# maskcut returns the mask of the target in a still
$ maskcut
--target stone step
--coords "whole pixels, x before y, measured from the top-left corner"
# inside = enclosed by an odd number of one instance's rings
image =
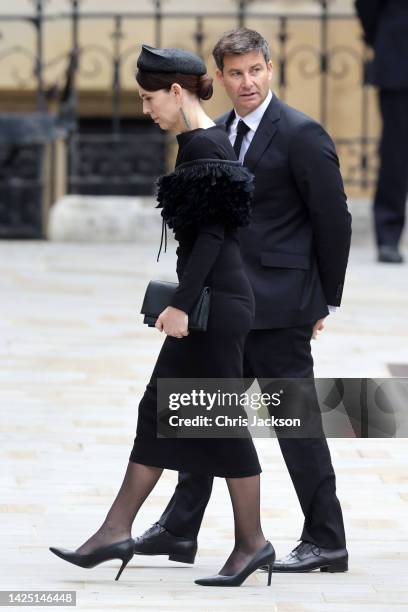
[[[67,195],[58,200],[51,210],[50,215],[47,235],[49,240],[53,241],[84,242],[142,242],[161,238],[161,218],[160,211],[155,208],[157,203],[154,196],[135,197],[131,196],[105,196]],[[353,244],[362,244],[366,245],[374,243],[371,207],[371,201],[366,198],[355,198],[349,200],[348,205],[353,218]],[[404,244],[408,244],[407,232],[404,234]],[[172,236],[171,230],[168,234],[170,240]]]
[[[49,219],[47,235],[49,240],[60,242],[143,242],[160,236],[162,219],[159,210],[155,209],[156,202],[153,197],[70,195],[66,195],[58,200],[51,209]]]

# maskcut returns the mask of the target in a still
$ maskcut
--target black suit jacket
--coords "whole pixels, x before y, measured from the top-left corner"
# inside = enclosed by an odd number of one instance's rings
[[[373,66],[372,80],[374,84],[384,89],[408,89],[408,0],[355,0],[355,6],[363,28],[366,41],[375,51]]]
[[[321,126],[314,120],[284,103],[274,94],[246,153],[244,163],[255,175],[255,196],[250,226],[239,230],[240,242],[245,265],[256,299],[255,329],[291,327],[315,322],[328,314],[327,305],[340,305],[351,240],[351,217],[348,211],[338,160],[333,142]],[[216,121],[229,125],[235,116],[231,110]]]

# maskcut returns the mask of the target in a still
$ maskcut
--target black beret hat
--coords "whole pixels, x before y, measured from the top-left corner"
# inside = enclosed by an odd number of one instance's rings
[[[155,48],[143,43],[141,52],[137,61],[137,68],[142,71],[171,73],[175,72],[185,74],[204,75],[207,71],[206,66],[202,59],[194,53],[178,48]]]

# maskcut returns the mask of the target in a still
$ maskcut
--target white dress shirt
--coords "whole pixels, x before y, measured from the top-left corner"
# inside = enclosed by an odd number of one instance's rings
[[[236,139],[238,122],[242,119],[249,128],[248,132],[244,135],[239,156],[239,161],[243,162],[246,153],[264,114],[271,100],[273,95],[271,90],[269,90],[265,100],[254,110],[244,117],[240,117],[235,109],[235,117],[233,121],[230,125],[228,137],[232,145],[233,145]],[[336,311],[337,306],[328,305],[329,312],[332,313]]]
[[[239,160],[242,163],[254,135],[259,125],[263,115],[269,104],[272,98],[272,93],[270,89],[264,101],[253,111],[244,117],[240,117],[235,109],[235,118],[231,124],[229,130],[229,138],[232,145],[234,144],[237,134],[237,128],[238,122],[242,119],[249,128],[243,139],[240,152]]]

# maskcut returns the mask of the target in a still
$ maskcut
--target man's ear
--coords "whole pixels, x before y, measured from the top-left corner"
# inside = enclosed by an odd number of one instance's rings
[[[272,80],[273,72],[273,70],[274,68],[271,60],[269,60],[267,65],[268,69],[268,76],[269,80]]]
[[[219,69],[217,68],[215,72],[215,75],[219,83],[223,86],[224,86],[224,79],[223,72]]]

